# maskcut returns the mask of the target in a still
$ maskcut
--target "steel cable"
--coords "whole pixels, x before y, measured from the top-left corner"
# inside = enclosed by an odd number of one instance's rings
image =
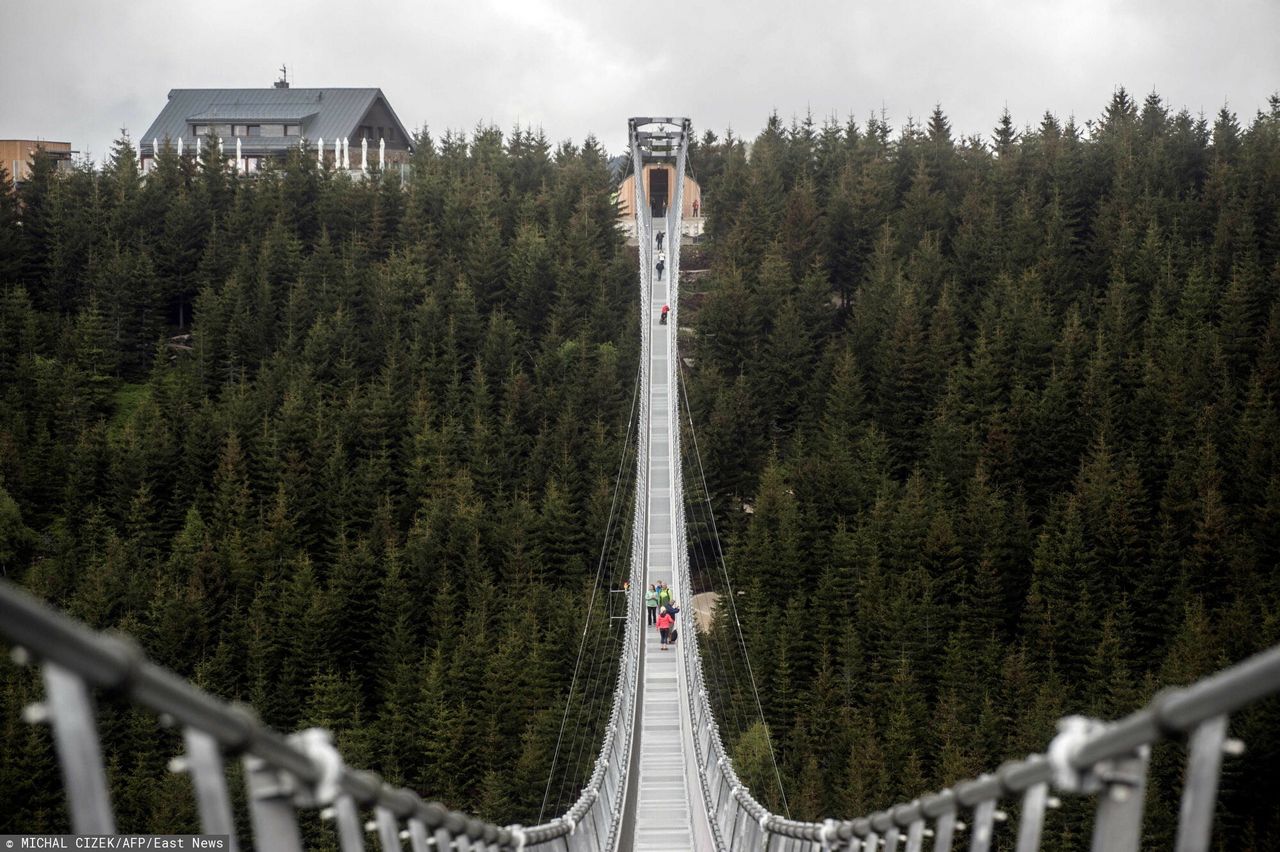
[[[745,639],[737,609],[735,596],[725,560],[717,526],[712,512],[710,517],[716,556],[723,575],[728,593],[738,639],[741,646],[756,706],[767,732],[768,728],[746,645]],[[674,366],[680,375],[680,388],[688,418],[689,431],[703,489],[709,504],[710,494],[702,462],[691,411],[689,405],[683,367],[680,362]],[[771,737],[767,735],[766,739],[785,814],[790,817],[789,808]]]
[[[591,616],[594,610],[600,579],[604,566],[610,531],[617,508],[624,467],[635,423],[635,415],[641,380],[641,371],[638,367],[633,390],[633,396],[628,421],[627,431],[619,464],[619,470],[615,480],[615,487],[603,542],[586,619],[585,619],[565,708],[559,731],[538,820],[540,824],[543,819],[561,748],[565,729],[571,707],[573,694],[578,678],[585,648]]]

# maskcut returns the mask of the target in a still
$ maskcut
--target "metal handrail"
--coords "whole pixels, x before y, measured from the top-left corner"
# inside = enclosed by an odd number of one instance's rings
[[[734,790],[747,809],[766,820],[768,831],[787,838],[828,843],[828,847],[883,835],[887,831],[907,828],[916,823],[955,815],[958,808],[979,809],[982,805],[1047,786],[1058,792],[1098,794],[1116,786],[1134,786],[1140,779],[1133,775],[1118,777],[1113,762],[1139,760],[1145,765],[1144,751],[1155,742],[1189,734],[1193,752],[1190,765],[1214,752],[1235,752],[1240,748],[1225,737],[1225,717],[1258,700],[1280,692],[1280,646],[1273,647],[1188,687],[1162,691],[1146,707],[1110,724],[1070,716],[1059,723],[1063,730],[1045,753],[1006,763],[993,773],[956,783],[948,789],[859,818],[818,823],[787,820],[768,812],[744,790]],[[1206,839],[1211,810],[1191,818],[1184,803],[1180,837],[1198,829]],[[1206,799],[1205,779],[1190,772],[1183,798]],[[1198,743],[1196,735],[1208,726],[1220,730],[1210,743]],[[1179,849],[1203,849],[1202,845],[1179,844]]]
[[[500,848],[514,847],[515,837],[510,829],[480,821],[436,803],[425,803],[412,790],[392,787],[374,774],[319,760],[316,752],[260,723],[248,708],[224,702],[148,660],[138,646],[126,637],[96,632],[48,606],[12,582],[0,579],[0,630],[13,641],[17,661],[39,663],[55,683],[97,687],[118,693],[179,725],[210,737],[223,752],[255,758],[309,791],[317,808],[346,795],[359,806],[385,808],[401,820],[419,822],[424,829],[497,844]],[[75,707],[75,698],[62,703],[62,693],[28,709],[28,719],[50,721],[57,728],[72,729],[81,744],[91,735],[97,749],[90,703]],[[114,834],[114,826],[100,824],[105,802],[73,801],[69,802],[74,830],[87,833],[103,828]],[[103,768],[69,762],[62,754],[64,775],[69,790],[83,790],[85,773],[101,773]],[[315,799],[315,789],[327,784],[332,791]]]

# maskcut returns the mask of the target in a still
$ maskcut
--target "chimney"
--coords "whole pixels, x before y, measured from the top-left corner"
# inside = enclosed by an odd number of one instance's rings
[[[289,89],[289,83],[287,79],[287,66],[282,65],[280,69],[281,73],[281,78],[274,83],[274,88],[279,89]]]

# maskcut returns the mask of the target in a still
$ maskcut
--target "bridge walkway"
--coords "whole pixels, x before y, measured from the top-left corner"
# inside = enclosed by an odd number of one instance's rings
[[[686,784],[684,737],[678,666],[679,655],[674,648],[662,650],[657,629],[646,627],[639,733],[636,814],[633,850],[693,851],[691,792]],[[673,401],[668,360],[673,327],[659,322],[660,309],[668,300],[672,270],[667,270],[660,280],[649,268],[649,318],[651,336],[648,397],[649,479],[645,587],[658,582],[673,585],[673,538],[671,408]],[[665,223],[660,220],[653,223],[661,231]]]

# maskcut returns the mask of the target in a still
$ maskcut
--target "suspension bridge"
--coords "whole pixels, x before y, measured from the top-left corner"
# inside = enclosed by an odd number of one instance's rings
[[[327,731],[315,728],[285,736],[261,725],[247,708],[225,704],[150,661],[129,640],[93,631],[44,605],[8,581],[0,581],[0,632],[12,642],[15,663],[39,666],[45,699],[24,709],[26,722],[52,725],[73,833],[115,834],[115,825],[94,706],[95,690],[112,690],[183,731],[183,753],[174,756],[170,769],[189,775],[203,833],[246,838],[260,850],[301,850],[304,820],[330,822],[342,852],[375,847],[384,850],[620,850],[676,852],[714,850],[913,852],[988,851],[1002,831],[1001,847],[1034,852],[1054,806],[1065,797],[1085,797],[1094,804],[1091,849],[1127,852],[1140,848],[1150,747],[1165,738],[1185,742],[1186,757],[1176,842],[1178,852],[1209,849],[1222,762],[1244,746],[1227,734],[1230,714],[1280,690],[1280,648],[1271,649],[1189,687],[1163,692],[1135,714],[1115,722],[1066,717],[1045,751],[962,783],[872,813],[805,823],[785,818],[765,808],[737,778],[709,700],[691,612],[679,641],[666,651],[646,625],[641,590],[661,580],[684,602],[692,599],[682,466],[678,341],[682,194],[691,125],[684,117],[631,118],[628,134],[636,179],[641,352],[636,427],[635,497],[625,618],[611,708],[593,768],[576,801],[563,813],[535,827],[499,826],[467,816],[345,764]],[[249,826],[236,826],[227,769],[229,759],[242,761]],[[649,198],[642,175],[652,162],[674,167],[673,197]],[[658,235],[663,236],[666,258],[658,256]]]

